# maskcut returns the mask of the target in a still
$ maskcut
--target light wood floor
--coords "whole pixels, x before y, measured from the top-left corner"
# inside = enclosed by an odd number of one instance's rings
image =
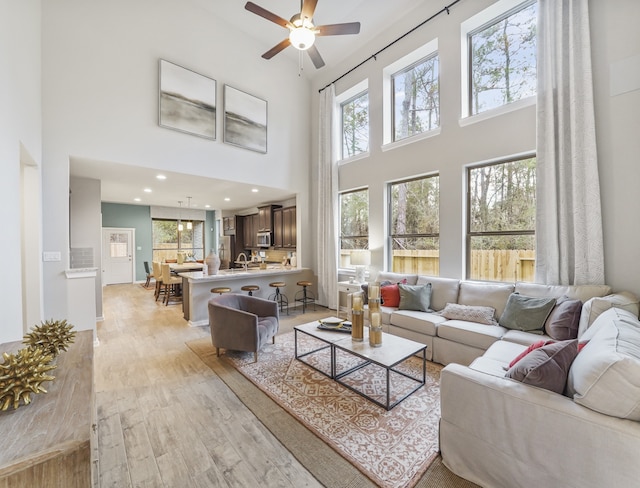
[[[255,486],[276,487],[317,487],[321,486],[271,434],[217,376],[185,345],[186,341],[209,336],[209,327],[190,327],[182,317],[181,304],[165,306],[153,300],[153,292],[136,285],[112,285],[104,288],[104,321],[99,323],[97,328],[100,344],[95,350],[95,387],[98,416],[98,460],[94,475],[94,486],[99,487],[243,487]],[[316,314],[305,313],[305,320],[292,320],[301,323],[327,314],[327,310],[319,307]],[[286,320],[280,331],[292,330],[291,320]],[[300,311],[291,314],[301,318]]]

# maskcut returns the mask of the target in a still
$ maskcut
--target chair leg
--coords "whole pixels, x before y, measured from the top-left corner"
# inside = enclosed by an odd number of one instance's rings
[[[257,362],[258,360],[258,351],[254,352],[254,362]]]
[[[217,357],[220,357],[220,348],[218,347],[216,347],[216,353]]]
[[[272,343],[275,344],[275,334],[272,338]]]

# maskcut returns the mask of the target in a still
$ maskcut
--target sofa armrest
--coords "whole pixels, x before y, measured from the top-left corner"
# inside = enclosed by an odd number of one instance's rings
[[[640,465],[637,461],[637,453],[640,448],[640,423],[607,416],[575,404],[572,399],[509,379],[489,375],[458,364],[448,364],[441,373],[441,407],[440,446],[444,462],[454,473],[484,486],[574,486],[578,487],[631,486],[640,478]]]
[[[638,317],[640,310],[639,299],[631,292],[622,291],[601,297],[594,297],[586,301],[583,305],[579,322],[578,337],[579,339],[597,318],[600,314],[613,307],[621,308],[630,312]]]

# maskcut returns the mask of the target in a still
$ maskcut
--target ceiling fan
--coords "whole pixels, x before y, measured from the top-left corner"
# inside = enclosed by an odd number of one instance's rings
[[[360,23],[356,22],[315,26],[313,22],[313,16],[318,0],[301,0],[301,10],[288,21],[281,17],[251,2],[246,2],[245,9],[290,30],[289,36],[261,56],[265,59],[270,59],[290,45],[301,51],[307,51],[314,65],[318,69],[325,65],[324,61],[314,44],[316,36],[358,34],[360,30]]]

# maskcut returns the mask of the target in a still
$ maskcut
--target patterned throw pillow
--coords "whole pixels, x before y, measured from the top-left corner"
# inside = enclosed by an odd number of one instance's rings
[[[495,310],[493,307],[483,306],[471,306],[452,303],[447,303],[441,314],[445,318],[453,320],[460,320],[479,323],[489,325],[495,325],[496,323],[494,318]]]

